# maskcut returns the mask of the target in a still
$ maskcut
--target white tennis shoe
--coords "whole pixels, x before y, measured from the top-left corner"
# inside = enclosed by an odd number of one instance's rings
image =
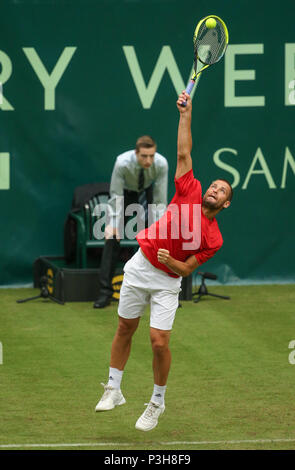
[[[105,384],[101,383],[105,390],[103,395],[99,402],[98,402],[96,406],[95,411],[106,411],[115,408],[115,406],[122,405],[126,403],[126,401],[121,391]]]
[[[147,408],[137,421],[135,425],[135,428],[142,431],[149,431],[153,429],[157,426],[159,416],[163,413],[165,409],[165,404],[161,405],[154,403],[150,401],[147,405]]]

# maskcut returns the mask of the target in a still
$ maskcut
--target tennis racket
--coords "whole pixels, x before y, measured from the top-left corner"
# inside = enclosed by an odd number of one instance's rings
[[[215,15],[209,15],[199,21],[196,28],[193,36],[194,54],[194,71],[186,90],[186,94],[191,94],[197,79],[203,71],[213,64],[218,62],[224,55],[229,41],[229,37],[227,27],[222,19]],[[198,61],[201,65],[201,69],[197,72]],[[186,106],[186,102],[184,102],[182,106]]]

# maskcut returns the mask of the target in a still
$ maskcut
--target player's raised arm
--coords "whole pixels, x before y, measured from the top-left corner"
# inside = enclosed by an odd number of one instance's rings
[[[183,175],[192,169],[192,160],[191,156],[192,142],[191,126],[192,110],[192,102],[190,96],[184,91],[179,97],[177,101],[177,107],[180,113],[178,130],[177,149],[177,166],[175,175],[176,179],[180,178]],[[186,102],[186,106],[183,106],[183,102],[187,101]]]

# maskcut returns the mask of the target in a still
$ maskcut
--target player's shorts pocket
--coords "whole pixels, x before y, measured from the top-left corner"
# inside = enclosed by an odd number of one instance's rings
[[[133,264],[135,260],[136,254],[136,252],[125,264],[123,268],[123,272],[125,273],[130,272],[130,269],[132,269]]]
[[[123,268],[123,272],[126,273],[128,269],[128,265],[129,265],[131,260],[132,259],[128,260],[125,264]]]

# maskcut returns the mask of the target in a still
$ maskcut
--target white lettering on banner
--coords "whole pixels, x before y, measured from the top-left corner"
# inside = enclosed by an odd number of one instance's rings
[[[12,73],[12,63],[10,59],[7,54],[6,54],[2,51],[0,51],[0,64],[1,68],[0,79],[2,87],[0,109],[7,111],[15,110],[12,106],[8,101],[3,95],[3,84],[8,81]]]
[[[263,175],[268,185],[268,189],[276,189],[277,187],[275,183],[270,170],[260,148],[257,148],[256,152],[249,169],[241,189],[246,190],[252,175]],[[239,152],[235,149],[229,148],[221,148],[213,153],[213,160],[216,166],[221,169],[230,173],[233,177],[232,187],[234,188],[238,186],[240,181],[240,174],[237,169],[221,160],[221,155],[227,153],[237,156]],[[290,151],[289,147],[286,147],[282,170],[281,189],[286,189],[288,169],[290,167],[295,177],[295,160]],[[255,169],[257,164],[260,164],[260,169]]]
[[[235,67],[235,59],[236,55],[249,54],[263,54],[264,50],[264,44],[238,44],[234,45],[230,44],[227,49],[225,56],[225,77],[224,84],[225,82],[224,103],[225,107],[240,107],[265,106],[265,96],[235,96],[235,81],[241,81],[255,80],[256,73],[255,70],[237,70]]]
[[[45,67],[37,53],[34,48],[22,48],[29,61],[32,67],[39,79],[44,88],[45,94],[45,99],[44,110],[55,110],[55,91],[56,87],[65,71],[77,47],[65,47],[62,53],[52,71],[50,75],[45,68]]]
[[[164,74],[166,70],[168,72],[177,94],[179,94],[187,87],[184,83],[175,59],[170,47],[167,45],[163,46],[153,71],[148,85],[146,86],[138,60],[133,46],[123,46],[123,51],[125,55],[129,69],[131,74],[137,91],[142,104],[143,108],[147,109],[151,108],[154,99],[159,87]],[[190,95],[193,96],[196,86]],[[193,72],[193,67],[191,73]]]
[[[294,105],[295,103],[295,80],[291,80],[289,84],[289,89],[293,90],[289,93],[289,95],[288,100],[289,98],[289,104],[290,104]]]
[[[295,175],[295,161],[288,147],[286,147],[285,154],[284,164],[283,168],[281,184],[281,188],[284,189],[286,188],[286,182],[288,163],[290,165],[294,175]]]
[[[221,148],[215,152],[213,156],[213,160],[216,166],[232,174],[233,178],[232,187],[234,188],[239,185],[240,179],[240,175],[238,171],[233,167],[221,161],[220,157],[222,153],[227,152],[237,155],[238,154],[237,150],[229,148]]]
[[[248,185],[250,179],[253,174],[264,174],[270,189],[275,189],[276,187],[268,166],[265,160],[261,150],[262,149],[258,148],[252,162],[244,183],[242,187],[242,189],[246,189]],[[261,169],[255,169],[256,163],[259,162]]]
[[[0,82],[0,105],[3,104],[3,91],[2,82]]]
[[[295,79],[295,43],[286,43],[285,46],[285,105],[290,106],[295,105],[295,94],[294,90],[290,92],[290,90],[294,89]]]
[[[126,60],[143,108],[148,109],[151,107],[166,69],[171,79],[177,94],[186,88],[170,46],[167,45],[162,47],[160,55],[152,73],[150,80],[146,87],[135,51],[133,46],[123,46],[123,50]],[[237,81],[254,81],[256,77],[256,70],[252,69],[248,70],[238,69],[235,68],[235,60],[238,55],[264,54],[264,44],[229,44],[225,57],[224,65],[225,69],[224,73],[225,77],[224,82],[224,107],[265,107],[265,96],[236,96],[235,91],[235,85]],[[293,82],[295,79],[295,43],[285,44],[285,105],[295,105],[295,90],[289,91],[291,86],[293,90]],[[193,97],[196,87],[195,87],[191,95]]]
[[[49,74],[34,48],[28,47],[24,47],[23,51],[44,88],[45,97],[44,98],[45,103],[44,106],[45,110],[55,110],[55,91],[56,87],[64,73],[77,47],[65,47],[50,75]],[[12,73],[12,63],[9,57],[2,51],[0,51],[0,67],[1,71],[0,76],[0,81],[2,85],[9,80]],[[2,88],[0,107],[1,110],[6,111],[14,110],[13,106],[8,101],[3,94],[3,90]]]
[[[10,189],[10,154],[7,152],[0,152],[0,190],[6,190]]]
[[[135,50],[134,45],[124,45],[122,47],[129,70],[142,105],[144,109],[150,109],[153,103],[165,73],[167,70],[177,95],[186,87],[170,45],[163,45],[147,85],[144,79]],[[224,60],[224,107],[260,107],[265,106],[265,96],[235,96],[235,84],[239,81],[254,81],[256,76],[256,70],[236,69],[235,60],[238,55],[264,54],[264,44],[229,44]],[[55,90],[71,60],[77,46],[64,48],[51,73],[47,71],[35,49],[31,47],[22,48],[26,57],[44,88],[44,110],[55,110]],[[285,106],[295,106],[295,43],[285,43]],[[11,60],[5,52],[0,50],[0,81],[2,86],[11,78],[13,68]],[[14,111],[13,107],[1,90],[0,109],[4,111]],[[197,87],[194,87],[191,96],[195,93]],[[274,90],[279,89],[274,83]],[[190,77],[193,70],[192,66]]]

